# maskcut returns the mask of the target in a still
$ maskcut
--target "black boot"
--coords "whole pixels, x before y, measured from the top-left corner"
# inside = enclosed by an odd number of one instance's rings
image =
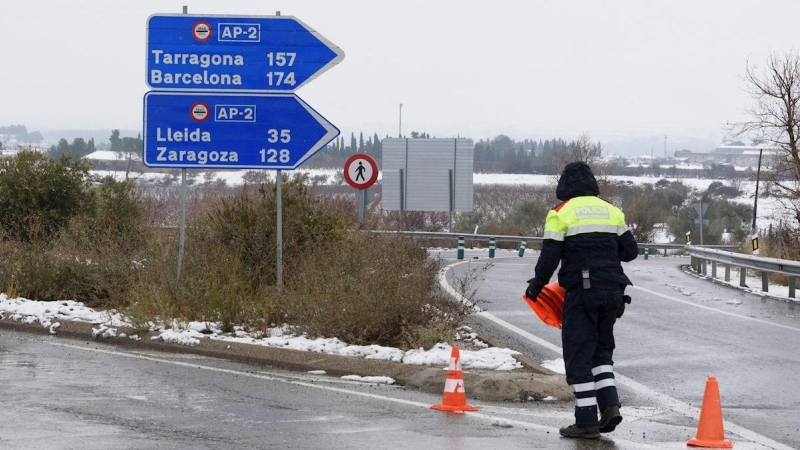
[[[622,417],[619,411],[619,406],[614,405],[606,407],[602,412],[599,422],[599,432],[606,433],[614,431],[617,425],[622,421]]]
[[[567,427],[561,428],[559,429],[561,436],[569,438],[574,438],[597,439],[600,437],[600,426],[583,427],[579,427],[574,424]]]

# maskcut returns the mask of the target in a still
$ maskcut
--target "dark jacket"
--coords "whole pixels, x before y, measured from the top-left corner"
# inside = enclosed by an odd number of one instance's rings
[[[582,284],[582,269],[588,269],[592,280],[608,283],[617,283],[624,286],[632,284],[622,269],[621,262],[633,261],[638,255],[638,246],[627,226],[621,210],[599,198],[599,186],[588,165],[582,162],[574,162],[566,166],[559,180],[556,192],[557,198],[563,202],[547,214],[541,254],[535,268],[534,284],[535,292],[547,284],[560,262],[561,266],[558,275],[559,284],[567,290]]]

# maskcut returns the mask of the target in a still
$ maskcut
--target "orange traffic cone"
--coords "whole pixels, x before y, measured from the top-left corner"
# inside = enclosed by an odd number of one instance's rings
[[[718,384],[717,379],[713,376],[709,376],[707,381],[701,410],[696,438],[691,439],[687,442],[687,446],[698,447],[723,448],[732,448],[733,445],[731,441],[724,439],[724,432]]]
[[[523,298],[541,320],[548,325],[556,328],[561,329],[562,325],[562,316],[565,297],[565,289],[556,281],[545,286],[537,297],[535,302],[523,294]]]
[[[477,411],[477,408],[466,403],[466,397],[460,360],[460,352],[458,348],[454,346],[451,353],[451,357],[444,389],[442,403],[431,406],[431,409],[454,412]]]

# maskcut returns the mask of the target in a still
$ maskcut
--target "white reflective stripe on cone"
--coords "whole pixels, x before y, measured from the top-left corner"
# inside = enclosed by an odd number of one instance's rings
[[[596,397],[591,397],[589,398],[580,398],[576,399],[576,406],[579,407],[585,407],[597,405],[597,402]]]
[[[444,392],[464,393],[465,392],[463,383],[463,379],[454,379],[448,378],[445,383]]]
[[[452,371],[454,370],[461,371],[462,369],[460,361],[460,358],[451,358],[449,365],[449,369],[448,370]]]

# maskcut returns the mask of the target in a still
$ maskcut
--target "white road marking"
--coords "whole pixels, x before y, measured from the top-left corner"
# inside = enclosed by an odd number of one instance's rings
[[[659,392],[620,374],[615,372],[615,378],[617,382],[640,395],[646,396],[656,401],[665,409],[670,410],[690,418],[699,418],[700,409]],[[762,435],[728,421],[724,421],[724,429],[756,444],[761,445],[768,449],[783,450],[793,450],[792,448]],[[476,313],[481,317],[491,321],[516,334],[560,355],[563,353],[562,348],[532,334],[485,311]],[[440,271],[439,278],[440,286],[460,301],[471,304],[450,286],[446,278],[447,271],[458,265],[463,264],[470,261],[461,261],[447,266]],[[644,291],[664,298],[739,317],[794,330],[794,328],[755,319],[723,311],[660,294],[643,288],[638,288]]]
[[[665,299],[681,303],[687,305],[730,316],[762,324],[794,331],[800,332],[800,328],[797,328],[768,321],[739,314],[732,312],[721,310],[708,306],[695,303],[690,301],[684,300],[664,294],[659,293],[649,289],[634,285],[629,287]]]
[[[273,374],[263,372],[257,373],[234,370],[160,358],[152,356],[146,356],[139,353],[131,353],[87,347],[51,341],[41,341],[53,346],[102,354],[136,359],[168,364],[176,366],[247,377],[264,380],[284,383],[333,392],[364,397],[376,400],[387,401],[405,405],[430,409],[430,404],[353,390],[301,381],[290,376]],[[526,422],[515,422],[526,427],[543,431],[557,432],[557,428]],[[494,420],[500,418],[484,414],[470,412],[468,416]]]

